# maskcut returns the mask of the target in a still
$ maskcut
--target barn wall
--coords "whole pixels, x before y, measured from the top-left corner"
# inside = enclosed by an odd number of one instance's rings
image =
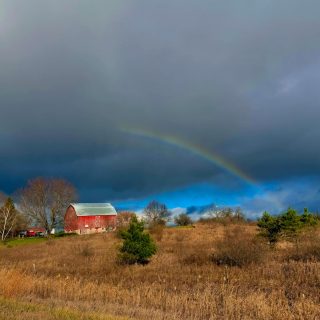
[[[78,218],[76,214],[75,209],[71,206],[69,206],[66,212],[64,219],[64,228],[65,232],[79,232],[78,223]]]
[[[79,228],[81,234],[95,233],[107,231],[110,228],[114,228],[116,225],[116,216],[106,216],[100,215],[102,216],[82,216],[78,217],[78,230]]]

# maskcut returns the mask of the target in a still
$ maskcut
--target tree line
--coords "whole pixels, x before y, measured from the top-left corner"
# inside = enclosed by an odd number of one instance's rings
[[[37,225],[44,228],[49,235],[53,229],[63,225],[63,220],[66,208],[71,203],[77,201],[77,192],[75,187],[68,181],[64,179],[48,178],[38,177],[27,182],[26,186],[16,192],[13,197],[8,196],[0,192],[0,235],[2,242],[10,235],[14,235],[19,231],[24,229],[29,225]],[[306,208],[302,214],[290,208],[287,211],[277,216],[273,216],[266,212],[258,219],[257,224],[261,235],[267,238],[271,245],[275,243],[282,237],[294,238],[303,228],[317,224],[319,220],[318,216],[309,212]],[[172,220],[172,215],[166,205],[157,201],[153,200],[144,209],[144,219],[149,229],[160,237],[162,233],[162,230],[168,221]],[[209,221],[226,223],[231,222],[245,222],[246,218],[240,208],[214,208],[207,213],[207,217],[199,220],[205,223]],[[193,222],[189,215],[183,213],[173,218],[175,225],[185,226],[193,224]],[[125,223],[128,226],[134,214],[127,211],[127,216],[122,214],[117,217],[120,224],[122,219]]]
[[[291,208],[287,208],[289,209],[277,216],[273,216],[267,212],[264,212],[261,218],[258,219],[257,225],[259,229],[259,234],[264,237],[268,239],[270,245],[273,246],[282,238],[289,240],[296,240],[300,232],[308,228],[313,227],[317,225],[319,221],[319,216],[313,213],[309,212],[306,207],[301,215],[295,210]]]
[[[44,228],[48,234],[63,223],[63,219],[66,207],[77,199],[77,195],[76,188],[68,181],[63,179],[49,178],[44,178],[40,177],[28,181],[26,186],[16,192],[13,197],[8,196],[1,192],[0,195],[0,228],[1,240],[4,241],[10,234],[13,235],[17,232],[24,229],[30,224],[37,225]]]

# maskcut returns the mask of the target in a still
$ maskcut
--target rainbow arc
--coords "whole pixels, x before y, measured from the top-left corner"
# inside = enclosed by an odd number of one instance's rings
[[[187,151],[217,166],[235,176],[239,178],[243,181],[249,184],[254,185],[256,184],[256,181],[234,164],[218,154],[208,150],[202,147],[183,140],[177,137],[170,135],[165,135],[148,131],[146,130],[125,127],[120,130],[129,134],[141,137],[152,139],[159,142],[165,143],[169,145],[174,146]]]

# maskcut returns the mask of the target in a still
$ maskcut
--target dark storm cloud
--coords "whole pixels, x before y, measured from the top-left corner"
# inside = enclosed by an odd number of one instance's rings
[[[134,197],[205,180],[222,182],[229,179],[221,170],[181,150],[121,132],[124,125],[176,136],[219,153],[260,181],[320,174],[320,153],[316,143],[320,137],[319,117],[320,45],[320,4],[316,1],[190,1],[186,0],[154,1],[15,1],[6,0],[1,2],[0,25],[0,183],[0,188],[9,192],[21,185],[29,178],[38,175],[63,176],[73,181],[88,199],[107,197],[114,198]]]

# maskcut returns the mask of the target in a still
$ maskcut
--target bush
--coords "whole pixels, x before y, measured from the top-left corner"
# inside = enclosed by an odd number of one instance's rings
[[[179,226],[185,226],[192,225],[193,222],[191,218],[186,214],[180,214],[180,215],[174,218],[174,222]]]
[[[79,255],[85,257],[90,257],[94,255],[94,251],[92,247],[87,243],[79,245],[78,245],[73,248],[74,252],[75,252]]]
[[[192,248],[184,248],[182,255],[182,256],[179,260],[182,265],[193,265],[200,266],[211,263],[211,258],[210,254],[206,248],[200,247],[194,248],[190,247]]]
[[[136,217],[133,217],[130,223],[128,230],[122,232],[121,236],[124,241],[121,248],[120,247],[119,260],[120,262],[126,264],[140,263],[143,264],[148,263],[150,257],[156,253],[156,246],[153,240],[150,235],[144,232],[144,223],[138,221]]]
[[[251,235],[242,228],[238,227],[231,230],[226,231],[223,240],[217,241],[215,251],[212,257],[213,262],[218,265],[222,265],[235,266],[242,267],[254,263],[258,263],[262,261],[266,253],[266,249],[265,247],[258,238]]]

